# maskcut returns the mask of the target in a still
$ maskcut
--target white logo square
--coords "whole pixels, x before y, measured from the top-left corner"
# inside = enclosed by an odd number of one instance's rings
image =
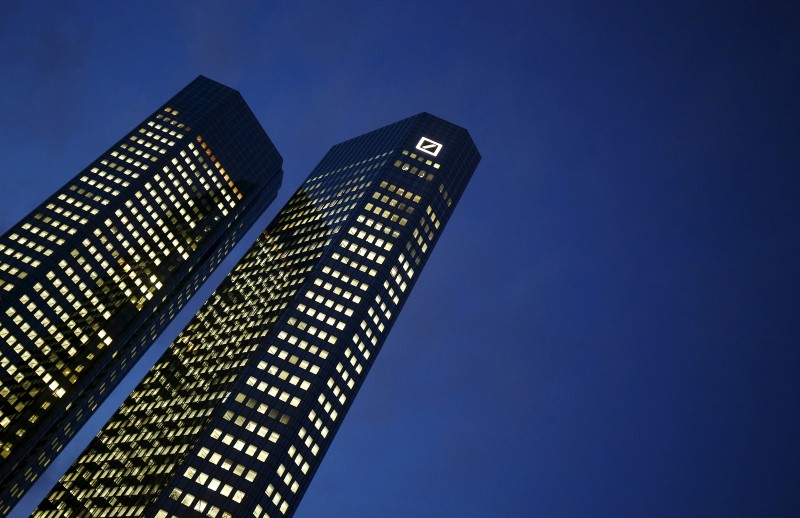
[[[426,137],[422,137],[416,146],[416,150],[417,149],[435,157],[437,156],[442,149],[443,145],[430,139]]]

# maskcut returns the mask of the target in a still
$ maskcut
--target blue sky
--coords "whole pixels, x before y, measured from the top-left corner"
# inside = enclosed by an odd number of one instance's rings
[[[0,232],[8,228],[199,73],[239,89],[284,157],[285,178],[279,197],[233,255],[239,257],[331,145],[424,110],[468,128],[484,158],[297,513],[296,517],[677,516],[792,516],[800,509],[798,268],[800,179],[797,154],[800,77],[800,8],[789,2],[576,2],[498,1],[176,2],[4,2],[0,10],[0,150],[3,156]],[[147,364],[133,372],[118,395],[89,425],[85,442],[144,373]],[[190,317],[183,315],[143,361],[151,364]],[[42,480],[51,484],[72,461],[60,460]],[[220,280],[212,279],[192,303],[195,310]],[[44,490],[39,486],[21,506],[30,511]]]

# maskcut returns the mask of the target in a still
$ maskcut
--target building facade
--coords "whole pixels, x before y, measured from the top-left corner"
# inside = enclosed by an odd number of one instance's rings
[[[0,517],[5,515],[44,470],[275,197],[282,179],[282,158],[237,91],[200,76],[0,237]]]
[[[333,147],[202,308],[33,514],[38,517],[100,516],[212,517],[221,518],[292,516],[481,157],[467,131],[425,112]]]

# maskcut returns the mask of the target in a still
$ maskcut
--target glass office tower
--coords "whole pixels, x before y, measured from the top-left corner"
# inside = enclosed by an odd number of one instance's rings
[[[200,76],[0,237],[0,517],[7,513],[160,333],[276,195],[282,179],[281,157],[237,91]]]
[[[423,113],[333,147],[117,412],[34,513],[38,517],[98,516],[199,517],[291,517],[480,159],[467,130]]]

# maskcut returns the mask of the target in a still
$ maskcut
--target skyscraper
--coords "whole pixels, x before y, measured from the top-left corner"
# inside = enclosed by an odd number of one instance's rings
[[[281,157],[237,91],[200,76],[0,237],[0,516],[5,515],[86,420],[274,198],[282,180]]]
[[[232,271],[36,511],[37,517],[99,516],[291,517],[478,163],[480,157],[467,131],[425,112],[333,147]]]

